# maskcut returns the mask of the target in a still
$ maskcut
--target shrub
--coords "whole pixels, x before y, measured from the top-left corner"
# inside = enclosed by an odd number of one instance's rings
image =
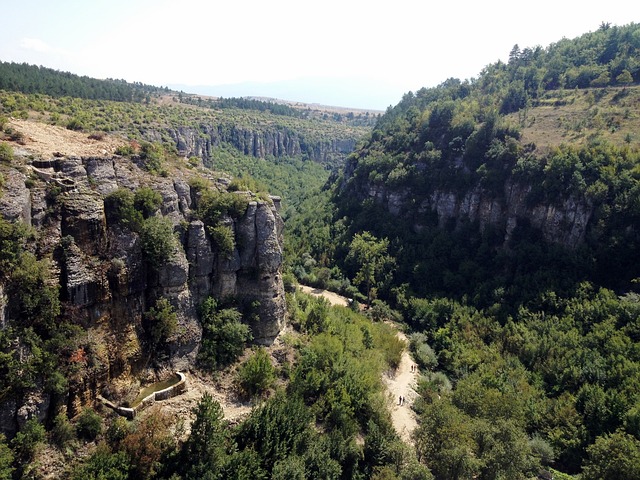
[[[11,480],[14,469],[12,468],[13,460],[13,454],[6,442],[5,436],[2,434],[0,434],[0,480]]]
[[[93,132],[90,134],[89,134],[88,138],[91,139],[99,141],[105,140],[106,134],[105,132],[97,131],[98,132]]]
[[[110,447],[114,450],[119,450],[121,443],[131,431],[131,426],[129,422],[123,417],[117,416],[112,422],[107,429],[105,433],[106,440]]]
[[[218,225],[213,227],[209,227],[208,230],[214,243],[222,254],[227,257],[231,257],[236,245],[235,242],[235,237],[232,229],[226,225]]]
[[[268,353],[264,347],[259,347],[251,357],[240,366],[237,376],[240,387],[246,395],[251,396],[262,393],[272,386],[275,376],[275,370],[272,364]]]
[[[211,187],[210,182],[206,179],[202,177],[194,177],[189,180],[189,185],[192,190],[196,193],[203,192]]]
[[[165,151],[163,145],[159,143],[151,143],[145,142],[141,144],[140,157],[143,162],[143,167],[148,171],[155,174],[160,174],[163,169],[163,162],[165,161],[166,157]]]
[[[147,259],[152,266],[158,267],[172,257],[177,241],[173,232],[173,226],[169,219],[161,217],[150,217],[143,222],[140,234],[141,238],[142,250]]]
[[[88,408],[83,410],[79,416],[77,426],[76,424],[76,429],[78,436],[87,440],[95,440],[102,431],[102,419],[93,409]]]
[[[105,214],[108,222],[113,223],[118,223],[134,231],[138,231],[142,225],[143,217],[141,213],[135,209],[135,205],[134,194],[129,190],[125,188],[119,188],[106,196],[104,200]]]
[[[53,428],[51,432],[53,440],[58,447],[63,448],[70,442],[75,438],[75,432],[73,427],[69,421],[66,415],[62,414],[58,414],[54,419],[53,424]]]
[[[145,318],[149,324],[149,331],[153,344],[157,345],[161,340],[165,340],[173,334],[177,327],[177,316],[173,307],[166,298],[161,298],[156,301],[155,306],[150,309],[145,315]]]
[[[203,190],[197,209],[197,213],[204,223],[210,226],[215,226],[226,215],[237,219],[241,217],[246,211],[249,201],[244,195],[210,190]]]
[[[0,161],[6,162],[10,162],[13,160],[14,156],[13,148],[7,143],[5,142],[0,142]]]
[[[208,369],[215,369],[229,365],[236,361],[243,351],[247,341],[251,340],[251,334],[248,325],[241,323],[241,315],[235,308],[219,309],[215,300],[210,297],[203,302],[200,308],[200,317],[203,328],[203,336],[201,348],[198,357],[199,361]]]
[[[130,462],[127,453],[121,451],[113,454],[106,445],[101,444],[85,463],[75,468],[71,476],[72,480],[100,479],[111,480],[125,480],[129,478]]]
[[[131,141],[130,143],[118,146],[115,151],[116,155],[122,155],[120,156],[130,157],[136,154],[140,148],[139,144],[135,141]]]
[[[431,370],[437,366],[437,357],[434,351],[427,343],[427,336],[423,333],[413,333],[410,337],[410,347],[415,360],[421,369]]]
[[[163,200],[160,193],[148,187],[142,187],[135,191],[133,202],[135,209],[142,213],[143,217],[147,218],[153,215],[161,205]]]
[[[26,423],[22,430],[20,430],[12,440],[12,446],[15,454],[18,459],[24,462],[32,458],[45,439],[46,433],[43,425],[38,422],[36,418],[31,418]]]
[[[81,120],[80,120],[76,118],[72,118],[67,122],[66,127],[68,129],[74,131],[80,131],[84,130],[85,127]]]

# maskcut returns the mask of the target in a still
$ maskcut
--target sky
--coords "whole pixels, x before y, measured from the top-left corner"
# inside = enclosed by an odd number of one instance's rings
[[[640,1],[532,0],[524,3],[504,0],[421,0],[393,0],[383,1],[339,0],[306,1],[280,0],[0,0],[0,60],[34,64],[98,78],[115,78],[161,86],[177,87],[186,92],[231,96],[274,96],[288,100],[382,110],[397,103],[404,93],[437,85],[451,76],[463,79],[477,77],[483,67],[498,60],[506,61],[511,48],[517,43],[521,48],[541,46],[596,30],[603,22],[621,26],[640,21]]]

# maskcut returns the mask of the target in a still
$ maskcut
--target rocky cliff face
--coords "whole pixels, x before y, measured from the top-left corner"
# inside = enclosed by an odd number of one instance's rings
[[[593,206],[586,199],[570,196],[557,203],[547,203],[543,202],[532,204],[527,200],[531,190],[530,186],[509,181],[504,184],[504,191],[502,195],[496,195],[486,191],[477,185],[463,192],[443,189],[434,189],[418,200],[409,189],[392,189],[383,184],[371,184],[367,186],[366,196],[385,206],[389,213],[398,216],[411,215],[414,219],[413,229],[417,232],[425,228],[425,222],[435,214],[440,228],[450,221],[458,223],[467,221],[478,224],[481,229],[491,226],[503,232],[505,244],[510,240],[512,232],[519,224],[526,222],[531,226],[540,230],[546,241],[574,249],[584,240],[588,225],[593,213]]]
[[[130,162],[120,158],[78,158],[72,157],[39,162],[37,168],[30,165],[4,169],[5,186],[0,201],[0,213],[5,219],[24,222],[35,227],[39,239],[32,249],[38,256],[51,258],[51,278],[59,284],[63,315],[85,328],[94,354],[98,361],[90,376],[80,372],[68,400],[69,408],[77,408],[108,385],[114,388],[137,375],[149,374],[151,367],[175,370],[187,369],[194,364],[203,331],[197,317],[197,307],[207,297],[234,297],[239,303],[253,306],[252,332],[256,342],[267,345],[273,341],[283,326],[285,311],[284,291],[281,277],[283,224],[274,204],[253,199],[241,219],[227,217],[222,220],[235,233],[236,247],[231,255],[223,255],[212,241],[203,223],[192,216],[195,194],[189,186],[189,171],[172,173],[172,178],[152,177]],[[120,187],[134,189],[147,185],[161,194],[163,201],[157,214],[169,219],[180,239],[170,260],[157,267],[150,266],[143,257],[140,236],[121,225],[110,223],[105,215],[104,197]],[[178,315],[178,326],[165,345],[166,352],[160,361],[150,352],[144,331],[144,314],[161,297],[168,299]],[[30,416],[45,417],[49,403],[47,395],[37,389],[22,400],[11,399],[0,403],[0,429],[8,433]],[[7,305],[12,301],[0,284],[0,329],[20,318],[12,318]]]
[[[212,150],[222,144],[229,144],[245,154],[259,158],[270,156],[278,157],[304,154],[311,160],[326,164],[333,164],[341,161],[355,148],[356,138],[317,140],[311,140],[306,138],[300,133],[284,129],[270,128],[264,128],[253,130],[233,125],[201,125],[200,128],[182,127],[169,129],[166,133],[175,143],[179,154],[186,157],[195,156],[202,158],[206,164],[210,164],[212,157]],[[150,130],[145,133],[146,138],[153,141],[162,140],[163,132]]]

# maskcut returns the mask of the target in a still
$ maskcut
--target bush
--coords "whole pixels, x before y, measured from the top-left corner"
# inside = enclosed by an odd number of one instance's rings
[[[11,480],[14,469],[12,468],[13,460],[13,454],[6,442],[5,436],[2,434],[0,434],[0,480]]]
[[[69,421],[66,415],[62,414],[58,414],[55,418],[53,424],[53,428],[51,432],[53,441],[58,447],[63,448],[70,442],[75,438],[75,432],[73,427]]]
[[[148,143],[146,142],[141,145],[140,157],[143,162],[143,167],[148,171],[155,174],[159,174],[163,171],[163,166],[166,156],[163,145],[159,143]]]
[[[77,425],[76,426],[76,430],[79,437],[92,441],[96,439],[98,435],[100,435],[102,431],[102,419],[93,409],[88,408],[83,410],[79,416]]]
[[[206,179],[202,177],[194,177],[189,180],[189,185],[191,189],[195,193],[202,192],[212,187],[211,186],[210,182]]]
[[[166,298],[161,298],[156,301],[155,306],[150,309],[145,315],[145,318],[149,324],[149,333],[152,339],[153,345],[157,345],[161,340],[165,340],[173,334],[177,327],[177,316],[173,307]]]
[[[93,132],[90,134],[88,136],[89,139],[100,141],[104,140],[106,136],[106,133],[104,132],[99,131],[97,132]]]
[[[85,463],[80,466],[75,468],[71,476],[72,480],[102,479],[107,480],[125,480],[129,478],[130,464],[127,453],[121,451],[113,454],[106,445],[101,444]]]
[[[238,382],[242,390],[246,395],[251,396],[262,393],[272,386],[275,376],[275,370],[271,362],[269,355],[264,347],[259,347],[250,358],[241,365],[238,371]]]
[[[134,231],[139,231],[143,221],[143,216],[135,207],[135,199],[134,195],[129,189],[123,188],[118,189],[107,195],[104,200],[105,215],[109,223],[118,223]]]
[[[66,127],[68,129],[74,131],[80,131],[84,130],[85,127],[81,120],[80,120],[76,118],[72,118],[67,122]]]
[[[212,238],[213,242],[218,248],[221,253],[227,258],[231,257],[236,245],[235,242],[235,238],[232,228],[226,225],[218,225],[213,227],[209,227],[208,230]]]
[[[211,370],[229,365],[236,361],[243,351],[246,343],[252,339],[248,325],[241,323],[241,314],[234,308],[219,309],[215,300],[210,297],[202,303],[200,310],[200,317],[203,328],[203,336],[202,343],[198,358],[202,365]]]
[[[418,365],[422,369],[431,370],[435,368],[438,362],[436,354],[427,342],[427,336],[423,333],[415,333],[410,336],[410,347],[414,358]]]
[[[240,218],[246,211],[249,202],[245,195],[239,194],[223,192],[219,192],[211,190],[204,190],[197,206],[197,213],[204,223],[210,226],[216,226],[221,219],[225,216],[229,216],[236,219]]]
[[[106,440],[110,447],[114,450],[119,450],[121,443],[130,432],[131,434],[131,426],[127,420],[123,417],[117,416],[109,426],[105,433]]]
[[[0,161],[6,162],[10,162],[13,160],[14,156],[13,149],[8,143],[4,142],[0,142]]]
[[[160,207],[163,199],[160,193],[148,187],[141,187],[134,193],[133,204],[136,210],[142,214],[144,218],[148,218],[154,214]]]
[[[126,157],[130,157],[136,154],[140,147],[138,143],[132,140],[130,143],[118,146],[115,151],[115,154]]]
[[[33,458],[39,446],[41,446],[45,439],[46,433],[43,425],[38,422],[36,418],[31,418],[26,423],[23,429],[18,432],[12,441],[12,445],[15,455],[20,461],[25,462]]]
[[[177,241],[174,235],[172,222],[164,217],[150,217],[143,222],[140,233],[142,250],[147,259],[152,266],[158,267],[167,261],[172,257]]]

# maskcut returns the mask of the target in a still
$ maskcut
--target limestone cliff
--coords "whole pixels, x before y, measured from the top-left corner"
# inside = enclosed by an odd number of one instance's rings
[[[84,328],[94,361],[71,380],[67,407],[73,410],[90,401],[107,386],[114,388],[129,381],[132,376],[151,375],[154,369],[182,370],[193,366],[203,333],[197,314],[198,305],[207,297],[232,297],[241,305],[251,305],[251,333],[258,344],[272,343],[284,325],[285,301],[281,276],[283,223],[276,208],[278,203],[251,198],[244,214],[239,218],[226,217],[221,220],[234,234],[236,247],[230,255],[221,253],[202,222],[192,214],[197,194],[188,183],[193,171],[173,171],[170,178],[150,175],[131,162],[119,157],[69,157],[35,161],[3,167],[4,186],[0,200],[0,213],[6,220],[23,222],[35,228],[37,241],[29,247],[38,258],[50,258],[50,279],[59,285],[63,317]],[[143,257],[140,235],[109,219],[105,212],[104,197],[120,187],[133,190],[142,186],[150,187],[162,196],[161,208],[155,214],[169,219],[179,240],[169,261],[153,268]],[[50,394],[39,387],[25,393],[24,398],[0,400],[0,431],[10,433],[32,415],[43,419],[48,414]],[[167,298],[177,313],[178,325],[160,354],[151,351],[144,325],[144,314],[161,297]],[[12,315],[10,296],[0,283],[0,329],[22,320]],[[223,189],[223,185],[210,178],[212,188]]]
[[[484,190],[479,184],[465,191],[445,189],[433,189],[426,195],[417,199],[409,189],[394,189],[381,184],[368,184],[367,197],[384,206],[392,215],[403,216],[410,215],[413,219],[413,230],[420,232],[435,213],[438,226],[442,227],[451,221],[455,223],[468,222],[477,223],[481,229],[491,226],[502,232],[505,244],[509,242],[513,229],[525,222],[540,231],[546,241],[574,249],[584,240],[593,211],[593,205],[585,198],[580,198],[570,195],[560,202],[541,202],[533,204],[527,200],[532,186],[510,181],[505,183],[503,194],[499,195]]]
[[[165,132],[150,130],[146,131],[144,135],[149,141],[160,141],[167,135],[175,144],[180,155],[188,157],[195,156],[202,158],[206,164],[211,165],[213,149],[223,144],[228,144],[246,155],[262,158],[269,156],[278,157],[303,155],[311,160],[325,164],[336,165],[342,162],[355,147],[357,137],[345,135],[341,139],[334,135],[328,138],[312,139],[302,133],[283,128],[271,127],[264,127],[252,129],[235,125],[213,125],[203,124],[199,128],[189,127],[183,127],[170,128]]]

